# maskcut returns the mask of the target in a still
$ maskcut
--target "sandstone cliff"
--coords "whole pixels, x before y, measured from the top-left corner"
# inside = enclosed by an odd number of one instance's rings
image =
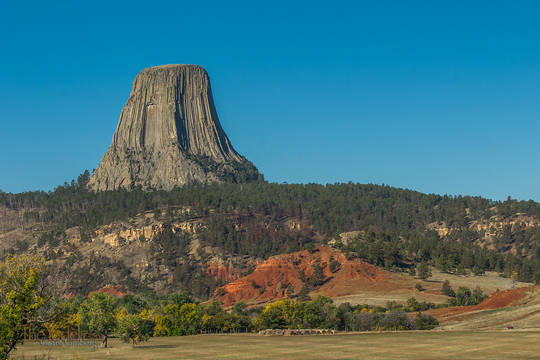
[[[152,188],[169,190],[176,186],[184,185],[190,182],[210,182],[228,180],[241,182],[256,179],[259,175],[253,165],[235,151],[220,124],[213,100],[209,77],[207,73],[200,65],[165,65],[145,69],[138,74],[134,81],[130,97],[124,107],[110,147],[92,176],[88,184],[90,188],[97,191],[110,190],[121,188],[132,188],[139,185],[146,189]],[[244,173],[237,176],[239,171]]]

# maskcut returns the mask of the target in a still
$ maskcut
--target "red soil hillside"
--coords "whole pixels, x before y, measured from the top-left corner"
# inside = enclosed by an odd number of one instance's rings
[[[530,286],[516,289],[506,290],[501,290],[493,293],[481,303],[477,305],[446,308],[431,310],[427,312],[438,319],[440,321],[444,321],[451,318],[457,320],[456,315],[458,315],[485,310],[490,310],[502,308],[510,306],[517,306],[522,305],[529,296],[534,293],[536,289],[540,289],[540,286]]]
[[[206,269],[205,272],[206,275],[212,277],[217,280],[222,280],[228,282],[234,280],[238,278],[238,273],[231,262],[227,263],[227,264],[215,261],[211,261],[205,264]]]
[[[90,291],[89,296],[95,293],[102,293],[120,298],[130,293],[124,287],[120,286],[106,286],[104,287],[99,289],[91,292]]]
[[[266,261],[258,265],[252,273],[236,280],[216,290],[214,298],[220,301],[226,306],[230,306],[239,301],[251,304],[264,303],[296,294],[303,288],[301,277],[302,270],[308,280],[312,277],[315,264],[319,264],[324,272],[324,284],[316,289],[317,293],[331,297],[349,295],[359,288],[382,291],[401,287],[399,280],[399,275],[389,272],[357,259],[348,260],[342,252],[329,247],[318,247],[311,251],[305,250],[289,254],[273,256]],[[336,261],[337,266],[331,272],[330,267],[332,260]]]

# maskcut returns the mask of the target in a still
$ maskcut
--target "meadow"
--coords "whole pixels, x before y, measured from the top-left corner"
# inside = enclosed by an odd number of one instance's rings
[[[220,335],[204,335],[177,337],[158,337],[134,347],[114,339],[110,343],[110,348],[93,350],[89,347],[82,348],[64,347],[45,347],[37,343],[27,342],[12,355],[14,359],[166,359],[293,359],[301,360],[330,359],[520,359],[540,359],[540,331],[497,330],[493,331],[426,331],[351,333],[334,335],[292,336]]]

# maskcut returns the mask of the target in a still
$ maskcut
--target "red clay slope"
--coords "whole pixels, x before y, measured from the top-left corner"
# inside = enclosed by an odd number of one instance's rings
[[[205,263],[205,269],[205,275],[211,277],[217,280],[222,280],[225,282],[236,280],[239,276],[238,277],[238,272],[234,267],[232,263],[230,262],[226,264],[220,262],[213,261]]]
[[[216,290],[213,298],[220,301],[226,306],[230,306],[237,302],[241,301],[251,304],[263,303],[287,297],[287,293],[297,294],[303,286],[300,274],[302,270],[308,280],[313,274],[313,266],[318,263],[323,270],[324,278],[324,284],[315,291],[326,296],[339,296],[348,295],[358,289],[383,290],[401,288],[400,282],[396,279],[399,275],[383,270],[365,262],[357,259],[348,260],[342,252],[329,247],[318,247],[311,251],[305,250],[289,254],[273,256],[266,261],[258,265],[252,273],[236,280]],[[339,263],[334,272],[330,271],[330,264],[332,259]]]
[[[89,297],[90,296],[95,293],[102,293],[120,298],[130,293],[130,292],[125,289],[124,287],[120,286],[112,286],[108,285],[106,286],[96,290],[89,293]]]
[[[439,321],[443,321],[447,318],[457,315],[475,311],[497,309],[509,306],[519,306],[526,297],[536,290],[534,288],[540,288],[540,286],[530,286],[516,289],[502,290],[492,293],[489,297],[477,305],[446,308],[431,310],[427,312],[438,319]]]

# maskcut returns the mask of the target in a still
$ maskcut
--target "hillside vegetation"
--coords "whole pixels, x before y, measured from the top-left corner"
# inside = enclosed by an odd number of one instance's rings
[[[18,194],[0,193],[0,210],[3,214],[0,229],[0,255],[24,252],[43,253],[60,275],[70,273],[63,291],[85,293],[108,284],[122,285],[136,293],[150,288],[163,292],[186,290],[203,299],[208,298],[216,288],[253,270],[256,264],[273,255],[313,249],[316,245],[330,244],[348,255],[395,272],[408,271],[419,264],[429,264],[444,272],[481,274],[485,271],[495,271],[520,281],[535,282],[540,281],[540,203],[510,200],[497,202],[478,197],[429,195],[385,186],[353,184],[280,184],[261,182],[245,184],[193,184],[168,191],[144,191],[140,189],[99,192],[90,192],[85,188],[90,174],[86,172],[76,180],[51,192],[30,192]]]

